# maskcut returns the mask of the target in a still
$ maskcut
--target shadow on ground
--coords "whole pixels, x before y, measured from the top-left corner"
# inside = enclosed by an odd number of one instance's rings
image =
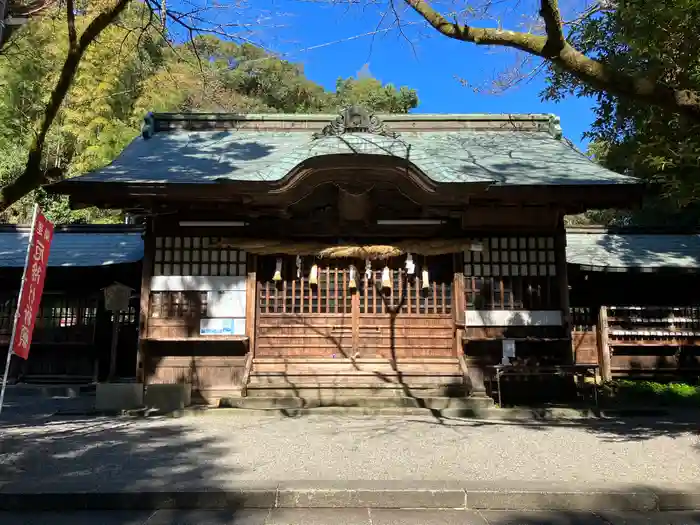
[[[496,525],[700,525],[700,512],[694,511],[654,512],[598,512],[592,513],[579,511],[517,512],[485,511],[480,513],[484,519],[483,524]]]
[[[52,493],[52,497],[36,496],[36,509],[61,507],[62,500],[67,508],[76,507],[76,501],[71,499],[71,493],[95,492],[117,494],[125,492],[133,494],[134,509],[147,508],[152,504],[143,493],[147,491],[179,492],[220,490],[221,485],[217,480],[241,473],[235,469],[216,466],[217,458],[233,452],[230,447],[222,447],[214,438],[198,436],[174,420],[167,425],[152,424],[117,418],[53,417],[54,408],[80,405],[80,401],[35,399],[31,400],[10,400],[0,416],[0,502],[5,508],[17,506],[14,494]],[[226,504],[232,517],[241,509],[241,502],[227,493]],[[125,505],[115,500],[114,509]]]

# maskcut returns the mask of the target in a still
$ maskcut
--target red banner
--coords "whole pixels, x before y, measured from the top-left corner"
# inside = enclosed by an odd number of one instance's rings
[[[14,354],[24,359],[28,358],[35,322],[42,296],[49,253],[54,231],[54,225],[46,219],[37,207],[31,232],[27,256],[14,325],[11,347]]]

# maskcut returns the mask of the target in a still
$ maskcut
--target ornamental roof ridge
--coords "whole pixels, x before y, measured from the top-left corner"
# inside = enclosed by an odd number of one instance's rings
[[[151,139],[155,133],[180,130],[205,131],[243,129],[254,131],[288,131],[299,132],[308,131],[316,135],[337,136],[342,128],[343,132],[361,131],[396,137],[399,131],[457,131],[463,128],[478,130],[519,131],[545,131],[558,140],[563,137],[559,117],[551,114],[482,114],[418,113],[390,114],[374,112],[358,105],[352,105],[335,114],[324,113],[308,114],[269,113],[265,114],[221,113],[159,113],[149,112],[145,117],[141,132],[143,139]],[[358,120],[349,126],[344,123]]]

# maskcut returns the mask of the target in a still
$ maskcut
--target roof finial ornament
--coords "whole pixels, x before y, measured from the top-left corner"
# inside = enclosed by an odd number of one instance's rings
[[[387,129],[383,121],[377,116],[362,106],[356,105],[352,105],[342,110],[339,115],[319,132],[314,134],[314,138],[319,138],[329,136],[337,136],[346,133],[371,133],[396,138],[398,134]]]
[[[562,139],[563,135],[563,131],[561,125],[561,120],[559,116],[551,114],[549,122],[549,131],[552,136],[557,140]]]

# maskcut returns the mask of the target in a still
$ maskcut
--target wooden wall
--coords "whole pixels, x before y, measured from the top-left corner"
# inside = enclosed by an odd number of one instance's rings
[[[143,286],[147,292],[147,300],[140,305],[144,310],[141,321],[143,335],[139,359],[140,375],[147,384],[176,383],[189,383],[192,387],[193,399],[197,402],[217,404],[220,397],[239,394],[244,382],[244,374],[250,346],[255,334],[255,257],[241,250],[225,248],[217,244],[218,238],[171,230],[162,235],[155,235],[150,228],[146,240]]]
[[[548,230],[538,234],[522,235],[496,235],[479,240],[484,248],[481,252],[465,251],[463,261],[465,318],[462,339],[467,359],[486,365],[500,363],[502,354],[502,341],[509,338],[515,341],[517,359],[535,359],[539,364],[572,362],[569,337],[566,329],[568,314],[566,310],[566,272],[561,270],[565,254],[563,244],[557,241],[564,234],[560,231]]]

